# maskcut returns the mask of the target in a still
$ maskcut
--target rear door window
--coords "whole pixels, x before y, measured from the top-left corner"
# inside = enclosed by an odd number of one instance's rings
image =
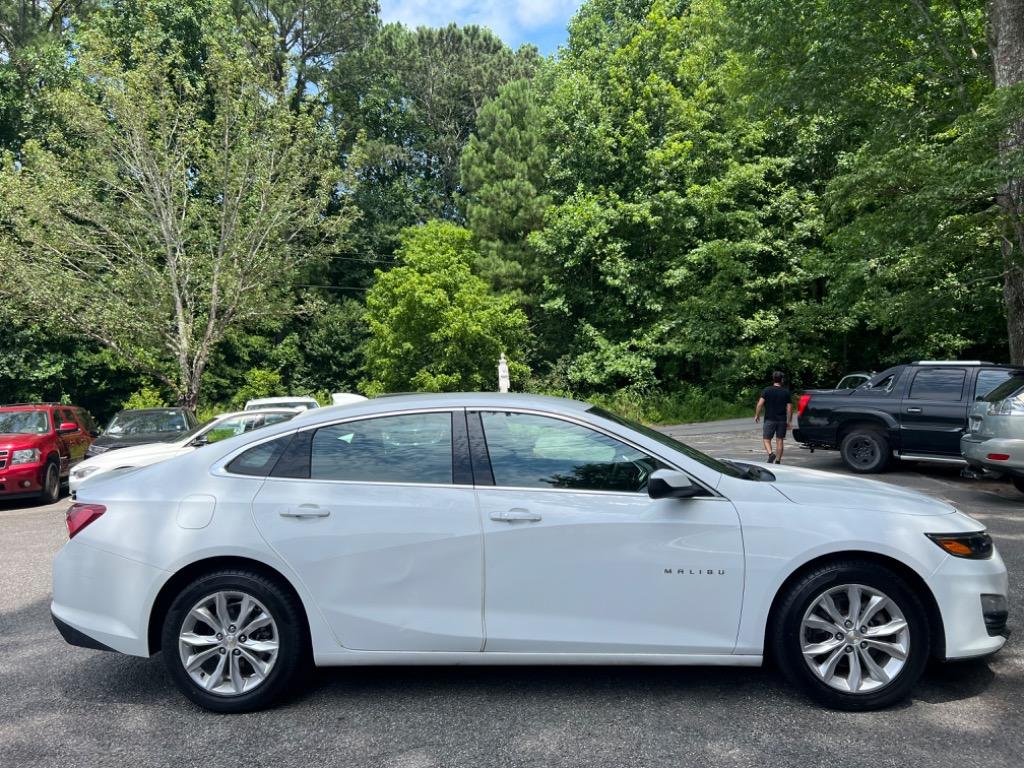
[[[919,370],[913,380],[909,394],[909,399],[919,400],[959,401],[962,399],[966,373],[966,369],[954,368],[934,368]]]
[[[346,422],[318,429],[313,436],[309,478],[316,480],[359,482],[383,482],[417,484],[453,484],[452,417],[451,412],[432,412],[373,418]]]

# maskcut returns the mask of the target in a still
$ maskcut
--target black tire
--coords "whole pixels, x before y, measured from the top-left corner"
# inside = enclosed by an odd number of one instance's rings
[[[877,429],[869,427],[856,427],[842,437],[839,451],[846,466],[855,472],[864,474],[881,472],[888,466],[891,454],[889,442],[884,433]]]
[[[1019,492],[1024,493],[1024,478],[1015,476],[1011,476],[1011,480],[1014,486]]]
[[[851,560],[828,564],[808,572],[788,589],[774,616],[769,638],[774,659],[788,680],[815,700],[831,708],[850,711],[866,711],[887,707],[906,698],[925,670],[930,654],[930,628],[925,610],[920,599],[904,579],[891,570],[873,563]],[[879,590],[894,602],[906,621],[909,634],[908,652],[903,666],[888,683],[867,692],[856,693],[840,690],[827,684],[813,672],[804,657],[802,646],[802,624],[805,613],[828,590],[848,584],[860,585]],[[845,654],[850,646],[843,646],[842,650]],[[849,677],[850,669],[848,660],[846,670]],[[840,661],[837,666],[838,671],[844,662]]]
[[[304,611],[294,594],[275,580],[258,573],[242,569],[227,569],[209,573],[191,582],[177,595],[164,619],[161,644],[166,667],[179,690],[194,703],[205,709],[221,713],[241,713],[264,709],[279,701],[287,690],[300,679],[310,660],[308,632]],[[265,679],[251,690],[242,693],[220,694],[201,689],[189,674],[179,652],[179,633],[189,613],[198,602],[217,592],[243,593],[264,605],[276,624],[277,656]]]
[[[57,461],[50,460],[45,467],[43,477],[43,488],[39,496],[40,503],[45,504],[53,504],[60,500],[61,488],[60,469]]]

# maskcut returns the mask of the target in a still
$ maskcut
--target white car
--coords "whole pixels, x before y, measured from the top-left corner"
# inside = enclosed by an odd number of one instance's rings
[[[357,402],[362,402],[368,399],[364,396],[353,393],[343,393],[339,392],[331,394],[332,405],[345,405]]]
[[[149,465],[193,451],[199,447],[287,420],[295,416],[299,411],[292,409],[277,408],[272,410],[224,413],[171,441],[143,444],[100,454],[87,459],[75,466],[69,476],[69,491],[75,498],[83,484],[112,471],[132,469]]]
[[[314,397],[300,396],[284,396],[282,397],[272,397],[253,399],[246,402],[244,408],[246,411],[282,408],[290,408],[300,410],[306,410],[320,408],[319,402]]]
[[[1007,570],[981,524],[945,503],[877,482],[808,470],[718,461],[651,429],[579,402],[527,395],[457,394],[389,397],[332,409],[84,487],[68,513],[69,541],[54,559],[52,616],[68,642],[145,657],[162,650],[170,675],[188,698],[211,711],[240,712],[266,706],[290,689],[303,665],[434,664],[641,664],[758,666],[770,653],[792,681],[829,706],[858,710],[886,706],[908,695],[930,658],[959,659],[989,655],[1005,645]]]

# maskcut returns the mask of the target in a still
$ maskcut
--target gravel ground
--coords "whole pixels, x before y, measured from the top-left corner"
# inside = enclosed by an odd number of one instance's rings
[[[69,647],[49,622],[50,557],[64,543],[63,502],[43,508],[20,502],[0,503],[0,766],[204,766],[390,766],[406,768],[436,766],[802,766],[974,766],[1020,768],[1024,763],[1024,658],[1018,640],[988,661],[933,666],[910,702],[888,711],[864,714],[836,713],[809,704],[772,670],[672,668],[378,668],[321,671],[286,704],[272,711],[242,716],[216,716],[194,708],[174,690],[159,657],[145,660]],[[955,470],[906,465],[880,479],[948,500],[987,523],[1011,571],[1011,626],[1024,614],[1024,498],[1005,483],[966,481]],[[762,458],[753,424],[735,420],[718,424],[666,428],[693,445],[725,458]],[[790,449],[786,462],[842,472],[836,453]]]

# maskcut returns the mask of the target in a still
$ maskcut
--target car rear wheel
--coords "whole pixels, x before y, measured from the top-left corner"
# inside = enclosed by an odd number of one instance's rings
[[[40,501],[45,504],[52,504],[57,502],[60,497],[61,486],[59,464],[55,461],[48,462],[44,471],[43,482],[43,487],[40,493]]]
[[[162,635],[162,648],[166,666],[179,689],[200,707],[223,713],[242,713],[264,708],[276,702],[294,681],[306,662],[308,646],[303,612],[295,597],[276,582],[258,573],[241,570],[226,570],[205,575],[185,587],[174,601],[165,619]]]
[[[870,710],[886,707],[906,697],[922,675],[930,653],[930,635],[926,614],[918,597],[899,575],[875,564],[853,561],[832,564],[808,573],[789,589],[777,614],[772,639],[773,649],[778,663],[788,679],[818,701],[832,708],[847,710]]]
[[[876,473],[881,471],[887,466],[890,456],[890,449],[888,440],[883,433],[875,429],[867,428],[855,428],[845,435],[841,440],[840,450],[844,463],[853,471],[859,473]]]

